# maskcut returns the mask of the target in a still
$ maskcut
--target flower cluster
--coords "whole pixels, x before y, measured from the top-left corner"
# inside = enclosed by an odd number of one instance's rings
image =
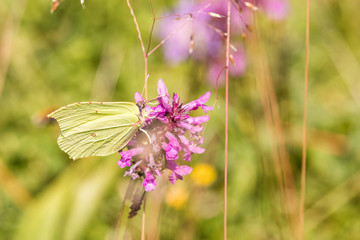
[[[213,109],[205,104],[210,97],[210,92],[206,93],[198,99],[186,104],[181,103],[178,95],[174,93],[171,99],[163,80],[158,80],[158,106],[152,106],[146,105],[142,111],[148,116],[145,121],[145,126],[133,138],[128,145],[128,151],[120,151],[121,159],[117,162],[121,168],[130,167],[130,169],[124,174],[136,179],[143,176],[143,185],[146,191],[151,191],[155,189],[156,183],[156,176],[160,176],[163,172],[170,172],[169,177],[169,181],[174,184],[178,179],[182,180],[184,175],[189,174],[193,169],[186,165],[179,165],[175,160],[179,160],[181,153],[184,161],[190,161],[192,153],[202,153],[206,150],[198,146],[203,143],[203,138],[201,135],[203,128],[202,124],[210,120],[208,115],[194,117],[188,116],[191,111],[201,108],[205,113]],[[138,104],[146,102],[139,93],[135,93],[135,100]]]
[[[221,83],[223,79],[218,77],[224,69],[226,29],[227,1],[223,0],[214,1],[202,0],[199,2],[180,0],[178,7],[170,13],[164,14],[172,17],[163,18],[160,22],[158,35],[162,39],[166,40],[163,46],[163,50],[164,56],[168,63],[174,64],[180,63],[190,57],[205,64],[208,70],[207,78],[210,85],[215,86],[217,81]],[[247,62],[244,48],[239,40],[244,37],[246,32],[251,31],[252,21],[252,11],[261,10],[271,19],[277,21],[282,20],[287,17],[288,9],[288,5],[286,0],[257,0],[254,6],[248,1],[232,1],[231,10],[231,35],[234,41],[231,45],[230,55],[231,63],[229,67],[229,71],[232,76],[240,76],[244,74],[247,66]]]

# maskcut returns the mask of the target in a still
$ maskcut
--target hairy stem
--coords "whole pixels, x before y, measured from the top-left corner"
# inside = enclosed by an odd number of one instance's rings
[[[145,99],[147,99],[147,86],[148,72],[147,68],[148,68],[147,54],[144,45],[144,43],[141,36],[141,32],[135,15],[132,7],[130,3],[130,0],[126,0],[128,6],[130,10],[130,12],[133,18],[134,23],[136,27],[136,29],[138,33],[138,38],[139,38],[142,50],[144,59],[144,77],[145,81],[144,86],[145,95]]]
[[[141,240],[145,240],[145,223],[146,219],[145,210],[146,200],[146,196],[145,194],[143,201],[142,219],[142,225],[141,236]]]

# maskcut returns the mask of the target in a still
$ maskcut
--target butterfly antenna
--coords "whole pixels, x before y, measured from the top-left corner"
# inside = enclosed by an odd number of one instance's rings
[[[144,129],[140,128],[140,132],[141,131],[148,137],[150,145],[151,143],[152,145],[152,143],[151,139],[149,135]]]
[[[167,95],[160,95],[154,98],[152,98],[148,100],[145,101],[148,103],[150,103],[157,100],[162,97],[165,97]],[[152,104],[154,104],[153,102]]]
[[[147,102],[150,104],[148,105],[153,105],[153,106],[157,103],[151,101],[155,101],[157,99]]]

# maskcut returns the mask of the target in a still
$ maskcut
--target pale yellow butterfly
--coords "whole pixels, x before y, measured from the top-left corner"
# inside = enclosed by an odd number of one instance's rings
[[[94,156],[105,156],[117,152],[125,147],[138,130],[144,125],[145,119],[142,113],[142,108],[136,104],[131,102],[80,102],[65,106],[49,114],[48,117],[56,119],[59,124],[61,132],[57,142],[60,148],[70,156],[74,160],[85,157]]]

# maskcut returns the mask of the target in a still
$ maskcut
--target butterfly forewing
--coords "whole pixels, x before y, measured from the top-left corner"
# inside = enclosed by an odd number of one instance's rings
[[[111,103],[79,103],[68,105],[50,114],[49,117],[55,118],[58,122],[61,130],[61,134],[58,140],[58,144],[62,150],[69,154],[71,158],[76,159],[91,156],[103,156],[111,154],[120,150],[126,146],[126,145],[137,131],[142,126],[143,122],[139,116],[140,112],[135,103],[121,102],[115,102]]]

